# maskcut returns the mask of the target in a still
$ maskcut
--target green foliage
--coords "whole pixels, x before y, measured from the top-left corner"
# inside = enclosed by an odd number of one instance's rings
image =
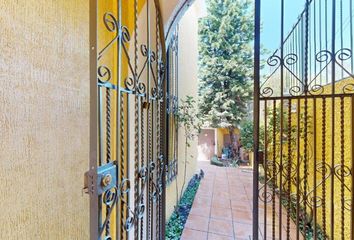
[[[184,159],[184,163],[183,182],[181,190],[181,195],[183,191],[186,181],[187,164],[188,160],[188,149],[191,145],[191,141],[196,137],[197,137],[201,130],[202,123],[201,118],[198,112],[198,107],[195,99],[191,96],[186,95],[185,99],[181,99],[181,101],[178,107],[177,118],[178,127],[183,127],[184,131],[185,140]],[[176,201],[178,206],[178,193],[177,191]],[[178,184],[176,180],[176,186]],[[194,156],[190,156],[191,158]]]
[[[200,177],[196,175],[193,178],[190,182],[180,201],[178,206],[176,207],[169,220],[166,227],[166,240],[179,240],[183,232],[184,226],[186,222],[193,203],[195,196],[200,184]]]
[[[177,118],[178,127],[183,127],[184,131],[185,140],[186,140],[187,147],[190,147],[191,142],[200,132],[202,124],[201,118],[199,113],[198,112],[198,107],[195,99],[191,96],[186,96],[185,99],[181,99],[180,103],[178,107]]]
[[[200,69],[199,75],[200,81],[199,89],[200,103],[200,112],[209,125],[214,127],[233,128],[238,127],[241,122],[247,115],[247,104],[251,100],[252,94],[253,58],[253,14],[251,0],[207,0],[208,8],[208,15],[199,21],[199,51],[200,57],[199,61]]]
[[[241,138],[241,142],[243,147],[246,151],[253,151],[254,147],[254,130],[253,121],[247,120],[249,121],[244,121],[241,125],[240,134]],[[264,127],[265,126],[261,125],[259,131],[259,150],[262,151],[264,150]]]

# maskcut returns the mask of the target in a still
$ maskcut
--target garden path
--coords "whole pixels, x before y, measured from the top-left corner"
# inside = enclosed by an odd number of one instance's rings
[[[199,167],[205,172],[205,176],[202,180],[193,203],[193,205],[184,229],[181,240],[248,240],[252,239],[252,202],[253,196],[252,171],[248,168],[229,168],[213,166],[206,162],[199,162]],[[260,239],[263,239],[264,219],[264,209],[260,206]],[[290,238],[295,240],[295,225],[292,221],[290,225],[291,233]],[[276,210],[276,218],[275,235],[279,236],[278,214]],[[272,225],[267,225],[267,239],[271,239]],[[268,223],[271,223],[271,209],[267,209]],[[282,239],[286,239],[286,235],[285,226],[282,226]],[[284,214],[283,221],[286,225],[286,212],[284,208]]]

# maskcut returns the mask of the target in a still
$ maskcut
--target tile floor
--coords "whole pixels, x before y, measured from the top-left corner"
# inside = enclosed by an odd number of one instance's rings
[[[202,181],[197,193],[181,239],[182,240],[248,240],[252,239],[252,185],[252,173],[250,169],[234,168],[225,168],[212,166],[207,162],[199,162],[199,168],[203,169],[205,173],[205,177]],[[263,239],[264,219],[261,214],[264,213],[264,207],[260,207],[260,238]],[[271,239],[272,225],[267,225],[267,230],[268,234],[267,239]],[[278,219],[274,229],[275,233],[279,236]],[[267,222],[271,223],[271,214],[267,213]],[[283,239],[286,239],[284,227],[282,227],[284,234]],[[290,226],[293,229],[295,226],[292,222]],[[270,207],[265,211],[270,212]],[[277,213],[275,218],[279,219]],[[282,221],[286,223],[286,218]]]

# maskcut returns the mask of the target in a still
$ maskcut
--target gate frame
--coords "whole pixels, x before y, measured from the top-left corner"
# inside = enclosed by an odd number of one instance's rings
[[[261,0],[254,0],[255,7],[255,11],[254,28],[254,101],[253,111],[254,131],[254,153],[253,174],[253,210],[252,219],[253,227],[252,225],[253,233],[253,240],[259,240],[259,218],[258,220],[259,213],[258,204],[259,206],[259,201],[258,197],[259,193],[259,185],[258,181],[259,175],[259,133],[260,113],[259,115],[260,107],[260,100],[259,102],[260,94],[260,45],[261,9]]]

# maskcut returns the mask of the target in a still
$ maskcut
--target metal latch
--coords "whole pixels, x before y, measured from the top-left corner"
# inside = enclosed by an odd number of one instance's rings
[[[117,169],[116,162],[112,162],[105,165],[98,167],[97,172],[97,180],[96,184],[97,194],[100,195],[107,191],[108,190],[116,186],[117,186]],[[95,187],[92,179],[92,174],[90,171],[85,173],[84,178],[84,184],[83,193],[89,194],[90,193],[90,188],[92,189]]]

